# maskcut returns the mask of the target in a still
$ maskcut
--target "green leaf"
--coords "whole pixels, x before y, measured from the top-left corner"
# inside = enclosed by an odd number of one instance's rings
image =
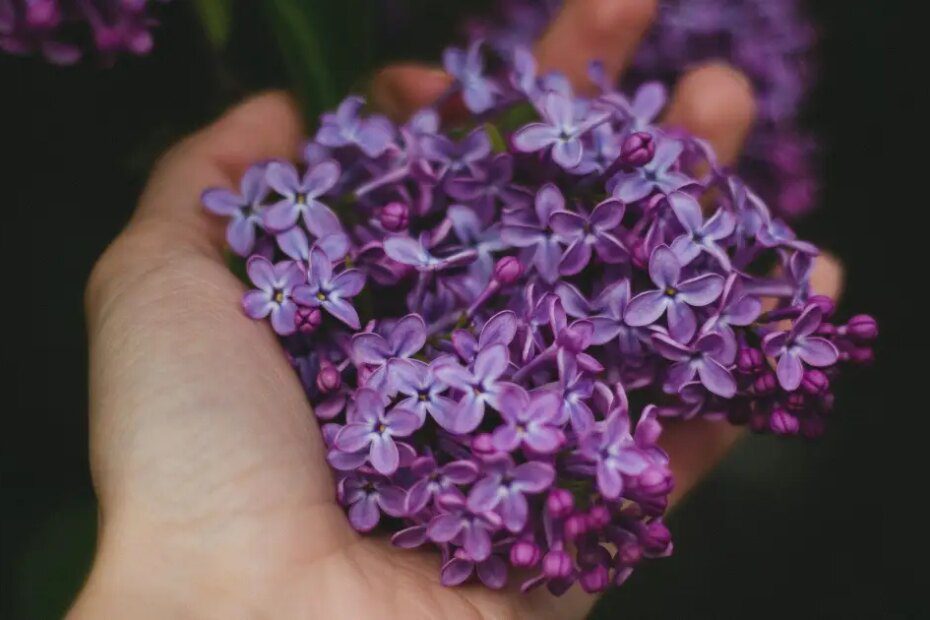
[[[485,123],[484,127],[488,135],[494,152],[497,153],[501,153],[507,151],[507,145],[498,128],[493,123]]]
[[[210,42],[213,47],[218,50],[223,50],[228,42],[232,20],[232,0],[194,0],[194,6]]]

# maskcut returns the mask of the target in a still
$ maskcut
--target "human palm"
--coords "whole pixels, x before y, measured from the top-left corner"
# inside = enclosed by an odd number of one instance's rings
[[[582,617],[594,600],[576,588],[557,600],[543,590],[520,596],[514,584],[499,592],[476,586],[448,588],[439,585],[439,554],[393,549],[386,539],[356,534],[336,501],[321,435],[302,388],[273,333],[265,324],[249,320],[239,309],[243,286],[224,265],[220,225],[199,210],[199,191],[208,186],[229,186],[253,160],[294,155],[302,131],[297,114],[287,97],[275,93],[254,98],[175,147],[156,168],[131,223],[101,258],[88,286],[87,303],[91,351],[91,451],[93,475],[101,506],[99,551],[92,574],[72,613],[74,617],[475,618]],[[588,58],[603,58],[616,74],[651,18],[653,3],[647,0],[576,0],[569,4],[536,49],[542,65],[563,70],[580,86]],[[743,78],[731,69],[717,65],[696,69],[683,79],[671,103],[668,122],[685,126],[715,143],[722,159],[733,159],[752,120],[752,96]],[[737,435],[731,428],[694,422],[669,429],[666,439],[678,484],[674,499],[695,482]],[[373,89],[382,107],[399,116],[433,99],[448,82],[437,70],[402,65],[383,71]],[[836,293],[837,271],[824,264],[815,276],[823,292]]]

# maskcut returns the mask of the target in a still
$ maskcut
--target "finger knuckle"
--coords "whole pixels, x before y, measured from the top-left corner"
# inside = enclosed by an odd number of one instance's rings
[[[707,133],[712,135],[724,127],[738,126],[743,127],[750,125],[755,119],[757,106],[751,82],[742,72],[728,64],[714,61],[691,70],[682,80],[681,89],[683,100],[687,102],[687,113],[689,124],[699,133]]]

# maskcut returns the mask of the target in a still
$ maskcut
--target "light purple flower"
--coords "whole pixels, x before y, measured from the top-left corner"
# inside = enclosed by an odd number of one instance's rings
[[[549,224],[555,234],[557,239],[568,246],[559,263],[559,272],[563,275],[575,275],[587,267],[592,255],[592,248],[603,262],[611,264],[621,263],[628,254],[624,244],[613,234],[624,216],[624,204],[617,200],[609,199],[598,204],[590,214],[585,216],[567,211],[556,211],[550,215]]]
[[[834,364],[839,356],[836,346],[825,338],[813,335],[822,322],[823,314],[819,306],[812,304],[797,318],[789,331],[775,332],[767,335],[763,341],[763,349],[766,354],[777,358],[776,373],[780,384],[786,391],[794,391],[800,386],[804,373],[803,362],[813,367],[825,367]]]
[[[501,528],[502,518],[493,511],[472,512],[466,505],[465,500],[454,494],[443,494],[438,500],[445,512],[434,517],[430,522],[427,529],[427,535],[432,542],[443,543],[455,541],[462,546],[472,560],[476,562],[484,561],[491,555],[492,547],[491,535]]]
[[[382,396],[374,390],[363,388],[357,391],[355,396],[353,421],[342,428],[335,436],[333,441],[335,448],[343,452],[354,453],[365,449],[369,449],[368,460],[376,471],[385,475],[394,474],[399,464],[399,452],[393,437],[408,437],[422,425],[416,413],[397,407],[386,413]]]
[[[736,358],[738,347],[737,337],[732,326],[743,327],[751,325],[760,315],[762,308],[762,303],[758,297],[743,293],[737,275],[733,274],[727,279],[717,311],[704,324],[701,329],[701,333],[717,333],[723,338],[724,346],[720,360],[727,365],[733,364]]]
[[[696,331],[696,318],[691,306],[702,307],[711,303],[719,297],[724,287],[724,278],[716,274],[708,273],[685,280],[681,280],[681,266],[674,253],[667,246],[663,245],[652,251],[649,263],[649,275],[658,289],[641,293],[633,298],[627,307],[624,318],[630,326],[644,326],[654,324],[667,310],[669,329],[672,337],[681,342],[689,341]]]
[[[466,51],[456,48],[447,48],[443,54],[443,64],[446,71],[457,79],[461,87],[463,100],[467,108],[476,115],[488,110],[494,105],[494,101],[499,93],[499,89],[495,82],[484,76],[484,63],[481,53],[482,42],[478,40],[471,43]]]
[[[643,349],[643,341],[647,338],[642,329],[629,326],[623,317],[630,299],[631,292],[629,279],[624,278],[607,286],[591,301],[587,300],[574,285],[563,282],[558,285],[556,291],[568,316],[587,319],[593,326],[592,344],[603,345],[617,338],[621,353],[631,356],[641,356]]]
[[[271,323],[276,333],[283,335],[292,334],[295,330],[295,316],[297,309],[295,298],[296,289],[307,280],[300,265],[292,261],[282,261],[274,265],[262,256],[255,255],[250,258],[247,264],[247,272],[251,281],[259,288],[248,292],[243,297],[242,304],[246,314],[252,319],[261,319],[271,315]]]
[[[407,236],[393,236],[384,240],[384,250],[388,257],[402,264],[409,265],[421,272],[436,272],[466,265],[475,260],[477,253],[474,249],[458,250],[444,256],[436,256],[430,252],[429,233],[424,233],[418,240]]]
[[[297,170],[289,163],[271,162],[266,169],[266,179],[269,186],[284,198],[263,212],[264,225],[271,231],[283,232],[293,227],[301,216],[308,231],[318,238],[342,229],[337,217],[333,211],[317,199],[332,189],[339,179],[340,167],[334,160],[328,160],[308,168],[302,178],[298,176]]]
[[[653,159],[642,167],[636,167],[629,171],[620,171],[608,182],[607,189],[614,197],[628,204],[645,198],[655,191],[668,194],[695,182],[690,176],[676,170],[676,165],[684,149],[684,144],[679,140],[663,136],[658,138],[658,142]]]
[[[382,389],[389,384],[389,378],[393,370],[390,360],[406,360],[421,350],[426,342],[427,334],[426,326],[422,317],[416,314],[409,314],[391,325],[385,336],[372,332],[364,332],[356,334],[351,341],[352,356],[356,363],[368,366],[371,371],[366,380],[365,384],[376,389]],[[412,377],[407,377],[411,383],[420,383]]]
[[[485,463],[485,476],[474,484],[468,496],[467,507],[474,513],[483,513],[495,510],[501,515],[505,527],[512,532],[519,532],[527,521],[528,505],[525,494],[537,494],[549,489],[555,478],[555,471],[552,465],[546,462],[532,461],[516,465],[509,455],[503,454],[495,457]]]
[[[653,339],[655,348],[665,358],[675,362],[668,370],[668,386],[673,393],[679,391],[697,375],[703,385],[711,392],[725,398],[733,398],[737,389],[736,381],[721,361],[725,353],[723,338],[717,334],[706,334],[698,338],[692,346],[686,346],[662,334],[654,334]]]
[[[541,454],[553,453],[565,443],[565,436],[556,419],[562,404],[558,393],[552,390],[542,390],[529,393],[520,386],[508,386],[499,397],[498,409],[505,423],[493,431],[493,443],[495,448],[504,452],[512,452],[522,446]]]
[[[215,214],[231,218],[226,230],[226,239],[231,249],[240,256],[249,256],[255,244],[256,226],[261,226],[261,213],[262,203],[269,191],[265,178],[265,167],[261,165],[254,165],[247,170],[241,179],[239,195],[224,188],[215,188],[204,191],[202,201],[207,210]]]
[[[461,495],[457,485],[467,485],[472,483],[478,478],[479,468],[474,462],[467,460],[458,460],[449,462],[442,466],[438,466],[433,456],[425,456],[416,459],[412,464],[410,470],[417,480],[408,489],[405,501],[406,514],[415,515],[425,508],[431,500],[443,494],[453,493]]]
[[[461,548],[456,550],[452,557],[440,568],[440,582],[445,586],[450,587],[464,583],[475,573],[484,585],[492,589],[500,589],[506,585],[507,577],[507,566],[505,562],[500,556],[493,554],[484,560],[479,562],[474,561],[465,550]]]
[[[736,220],[729,212],[721,208],[708,221],[704,222],[700,205],[694,197],[683,192],[674,192],[668,196],[668,201],[681,225],[685,229],[685,233],[674,240],[670,246],[682,265],[688,265],[704,251],[715,258],[722,268],[729,270],[731,267],[729,258],[726,252],[717,242],[726,238],[732,234],[735,228]]]
[[[448,391],[448,386],[436,377],[435,368],[446,362],[447,358],[441,357],[433,360],[428,364],[415,360],[402,360],[396,357],[383,367],[389,368],[388,373],[391,377],[389,391],[395,390],[406,397],[399,402],[398,406],[416,413],[423,422],[428,413],[438,420],[447,420],[450,412],[456,403],[443,394]],[[368,385],[378,385],[373,376],[368,381]]]
[[[616,411],[605,420],[598,423],[597,427],[581,439],[580,455],[595,464],[598,490],[606,499],[615,499],[621,496],[624,487],[623,476],[635,476],[641,473],[650,463],[636,444],[630,432],[629,418],[624,411]]]
[[[508,368],[509,358],[507,348],[501,344],[495,344],[479,351],[470,370],[452,362],[439,365],[434,369],[436,377],[451,387],[461,391],[462,395],[457,405],[441,420],[437,420],[444,429],[459,434],[472,432],[481,422],[484,416],[486,404],[496,408],[502,391],[507,384],[499,380]]]
[[[439,164],[436,174],[436,178],[444,178],[448,175],[455,176],[459,173],[467,171],[475,171],[478,164],[486,159],[491,154],[492,146],[486,130],[484,126],[479,126],[468,134],[458,143],[443,135],[439,134],[427,136],[421,141],[423,155],[427,160]]]
[[[335,112],[322,115],[321,124],[315,138],[316,142],[327,147],[334,148],[354,145],[361,149],[368,157],[378,157],[384,152],[392,141],[394,136],[393,126],[386,118],[379,116],[360,118],[358,113],[365,103],[363,97],[351,96],[343,100]]]
[[[523,264],[532,263],[541,276],[550,284],[558,278],[561,255],[561,247],[558,239],[549,227],[549,221],[552,214],[565,210],[565,199],[556,185],[549,183],[540,188],[536,195],[533,209],[520,209],[504,214],[504,225],[501,232],[503,241],[514,247],[525,248],[529,258]]]
[[[582,162],[584,151],[582,136],[596,126],[606,121],[610,116],[602,113],[594,113],[580,119],[576,118],[577,111],[570,95],[553,91],[543,93],[539,109],[544,122],[531,123],[516,131],[512,138],[514,147],[519,151],[528,153],[551,149],[552,159],[561,167],[570,171],[578,166]]]
[[[294,289],[294,298],[300,304],[312,307],[320,307],[353,329],[360,329],[360,321],[356,310],[348,300],[356,296],[363,289],[365,280],[364,275],[359,269],[349,269],[334,276],[331,259],[320,249],[315,247],[311,250],[308,271],[308,283]]]

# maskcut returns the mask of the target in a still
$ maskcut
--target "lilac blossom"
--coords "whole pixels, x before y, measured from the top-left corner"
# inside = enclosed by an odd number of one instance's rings
[[[641,452],[630,433],[629,419],[624,412],[618,411],[601,423],[581,440],[580,455],[595,464],[598,490],[606,499],[614,499],[620,496],[623,490],[623,476],[636,476],[648,466],[649,462]]]
[[[517,131],[513,137],[514,146],[518,151],[528,153],[551,149],[552,160],[567,170],[575,169],[582,162],[584,151],[582,136],[591,129],[607,120],[607,116],[597,112],[585,118],[576,118],[577,112],[570,97],[562,93],[551,91],[544,94],[540,112],[546,122],[532,123]]]
[[[362,290],[365,281],[364,274],[356,269],[350,269],[334,275],[331,259],[320,248],[313,248],[310,253],[307,283],[294,289],[294,299],[300,304],[312,307],[320,307],[327,312],[350,327],[357,329],[360,327],[359,317],[355,309],[348,300],[354,297]]]
[[[355,396],[353,421],[346,425],[335,435],[334,444],[339,451],[352,453],[365,449],[369,449],[368,459],[372,466],[381,474],[389,475],[395,472],[399,464],[399,452],[393,437],[407,437],[420,427],[421,422],[414,412],[397,407],[386,413],[381,395],[377,392],[369,389],[360,389]]]
[[[592,249],[604,263],[613,264],[622,262],[627,252],[625,247],[613,233],[619,225],[624,213],[624,204],[616,200],[607,200],[597,205],[589,215],[585,216],[567,211],[556,211],[550,215],[549,224],[555,234],[557,239],[568,246],[559,263],[559,272],[563,275],[575,275],[584,269],[591,259]]]
[[[283,232],[293,227],[301,216],[308,231],[318,237],[340,229],[339,220],[331,209],[317,199],[332,189],[338,181],[341,167],[334,161],[328,160],[317,165],[309,167],[303,177],[299,177],[297,171],[290,163],[273,162],[268,165],[266,175],[267,183],[284,198],[264,211],[264,224],[269,230]]]
[[[255,255],[250,258],[247,264],[247,272],[251,281],[258,288],[249,292],[244,296],[242,304],[247,315],[254,319],[261,319],[270,315],[273,328],[279,335],[289,335],[295,331],[295,315],[297,311],[295,300],[295,290],[307,280],[299,264],[292,261],[284,261],[274,264],[261,256]]]
[[[551,283],[557,279],[559,263],[561,259],[561,249],[558,238],[549,226],[550,218],[554,213],[565,210],[565,199],[556,185],[548,184],[542,187],[535,196],[534,209],[522,209],[505,215],[504,224],[501,232],[502,238],[508,244],[516,247],[525,248],[531,262],[546,281]]]
[[[484,585],[492,589],[501,589],[507,582],[507,569],[506,564],[500,556],[492,554],[480,562],[474,561],[464,549],[458,549],[450,560],[440,568],[440,579],[442,584],[446,586],[453,586],[458,585],[468,580],[474,571]]]
[[[578,318],[587,317],[593,326],[592,343],[596,345],[603,345],[617,338],[621,353],[632,356],[639,356],[642,351],[642,340],[646,337],[642,329],[632,327],[625,322],[624,315],[630,300],[631,288],[629,279],[623,279],[606,287],[591,301],[587,300],[574,285],[567,283],[560,283],[556,290],[568,315]]]
[[[363,332],[355,335],[351,342],[352,355],[357,364],[366,366],[367,374],[366,385],[382,388],[388,385],[389,363],[406,360],[422,349],[427,337],[426,325],[420,315],[410,314],[391,325],[385,336],[374,332]],[[403,382],[405,386],[418,388],[428,378],[420,375],[416,368],[405,372],[406,381]]]
[[[721,361],[725,351],[723,338],[716,334],[706,334],[698,338],[692,346],[686,346],[661,334],[655,334],[653,338],[657,351],[665,358],[675,362],[668,370],[668,385],[671,390],[677,392],[697,375],[704,386],[711,392],[725,398],[730,398],[736,393],[737,385],[734,378]]]
[[[335,113],[324,114],[321,118],[321,125],[315,138],[317,143],[327,147],[336,148],[351,145],[357,146],[368,157],[378,157],[385,151],[392,141],[394,132],[393,126],[386,118],[378,116],[360,118],[358,113],[365,103],[363,98],[349,96],[341,103]]]
[[[465,50],[454,48],[448,48],[443,55],[443,64],[446,71],[456,78],[461,87],[463,101],[469,110],[474,113],[479,114],[491,108],[498,92],[498,88],[495,82],[484,76],[484,64],[481,54],[481,41],[475,41]]]
[[[785,390],[794,391],[800,386],[804,367],[802,362],[815,367],[831,366],[837,359],[839,354],[835,345],[825,338],[813,335],[823,320],[823,313],[817,305],[809,305],[796,320],[789,331],[774,332],[766,336],[763,345],[766,354],[777,358],[777,376],[780,384]]]
[[[473,561],[480,562],[490,557],[492,548],[491,534],[499,530],[503,522],[501,517],[492,511],[472,511],[466,504],[465,500],[454,494],[443,494],[439,500],[443,510],[429,522],[427,533],[429,540],[439,543],[461,540],[461,546]]]
[[[425,508],[431,500],[443,494],[461,494],[457,485],[465,485],[473,483],[479,476],[479,468],[472,460],[463,460],[453,461],[439,467],[432,456],[425,456],[419,458],[412,463],[409,471],[418,479],[409,487],[405,500],[405,512],[412,515],[418,513]]]
[[[348,507],[348,516],[350,522],[357,531],[364,532],[374,529],[380,520],[382,512],[394,517],[398,517],[404,514],[403,500],[404,496],[402,488],[391,485],[383,479],[351,474],[341,480],[338,488],[340,501]]]
[[[238,194],[226,189],[212,189],[203,193],[202,201],[209,212],[230,218],[226,231],[226,240],[232,250],[241,256],[249,256],[255,244],[256,228],[261,226],[261,210],[263,202],[269,193],[269,189],[265,180],[265,166],[256,165],[249,168],[243,176],[240,185],[240,190]]]
[[[704,252],[715,258],[725,270],[730,268],[730,260],[726,252],[717,242],[729,236],[734,231],[736,222],[734,216],[724,209],[720,209],[708,220],[704,223],[700,205],[693,197],[683,192],[674,192],[668,196],[668,201],[685,232],[674,240],[670,247],[682,265],[687,265]]]
[[[663,245],[653,251],[649,261],[649,274],[657,289],[639,294],[632,299],[627,307],[624,317],[627,323],[633,326],[643,326],[653,324],[667,312],[668,316],[669,331],[675,339],[683,342],[690,340],[696,329],[696,318],[691,306],[700,307],[708,305],[719,297],[724,287],[724,280],[720,275],[709,273],[685,280],[681,279],[681,265],[672,250]]]
[[[500,344],[494,344],[478,352],[471,369],[465,368],[454,362],[449,362],[438,366],[434,371],[437,377],[451,387],[463,393],[455,407],[441,420],[437,420],[442,427],[454,433],[470,433],[482,422],[487,404],[496,408],[506,382],[499,381],[509,365],[509,357],[506,347]]]
[[[617,173],[608,183],[607,190],[616,198],[625,203],[637,201],[647,197],[654,192],[666,194],[679,190],[695,182],[691,177],[676,170],[677,163],[685,147],[679,140],[668,137],[660,137],[658,141],[654,157],[645,165]]]
[[[529,508],[525,494],[539,494],[550,487],[555,478],[555,470],[551,464],[539,461],[530,461],[517,465],[506,454],[485,462],[485,476],[475,483],[467,499],[467,506],[472,512],[481,513],[496,510],[501,517],[506,528],[512,532],[520,532],[526,521]]]
[[[499,400],[499,411],[505,422],[493,432],[493,444],[500,452],[511,452],[522,446],[541,454],[553,453],[565,443],[565,436],[561,428],[556,422],[562,404],[556,391],[544,390],[531,394],[519,386],[513,386],[503,392]]]

